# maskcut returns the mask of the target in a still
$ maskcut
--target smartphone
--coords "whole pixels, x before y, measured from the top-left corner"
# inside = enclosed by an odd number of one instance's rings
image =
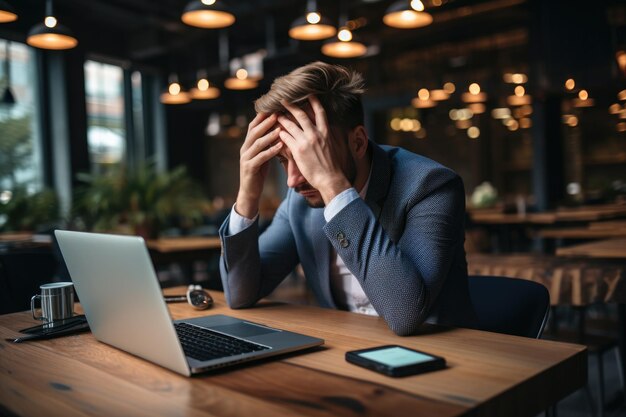
[[[446,362],[444,358],[424,352],[396,345],[385,345],[371,348],[346,352],[346,361],[389,376],[396,377],[408,376],[446,368]]]
[[[57,321],[42,324],[35,326],[19,330],[19,332],[29,334],[51,334],[71,328],[77,327],[81,327],[87,323],[85,315],[77,315],[65,319],[55,320]]]

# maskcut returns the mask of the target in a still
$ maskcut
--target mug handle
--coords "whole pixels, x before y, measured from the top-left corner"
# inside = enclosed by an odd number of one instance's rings
[[[38,295],[34,295],[31,299],[31,311],[33,319],[37,320],[41,320],[42,321],[46,319],[42,316],[36,316],[35,311],[35,300],[37,299],[41,299],[41,295],[37,294]]]

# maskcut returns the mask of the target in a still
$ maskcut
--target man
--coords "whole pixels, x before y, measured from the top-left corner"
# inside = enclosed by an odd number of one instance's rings
[[[398,148],[380,146],[369,140],[363,124],[362,94],[364,90],[361,75],[339,66],[316,61],[275,80],[269,92],[255,102],[257,116],[250,124],[240,155],[240,188],[233,210],[220,229],[223,251],[220,266],[226,298],[232,308],[248,308],[269,294],[300,262],[309,285],[321,306],[381,316],[396,334],[414,334],[424,320],[445,324],[471,325],[474,313],[469,298],[464,247],[464,188],[461,180],[454,172],[431,160]],[[259,237],[258,226],[258,206],[270,160],[276,156],[286,171],[289,190],[269,227]]]

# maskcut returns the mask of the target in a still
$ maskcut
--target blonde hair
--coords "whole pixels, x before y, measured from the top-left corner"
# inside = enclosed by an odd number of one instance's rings
[[[256,113],[281,113],[286,111],[280,100],[301,106],[308,103],[307,96],[313,94],[319,99],[326,112],[329,124],[350,129],[363,124],[363,110],[361,97],[364,92],[364,81],[361,74],[339,65],[335,65],[317,61],[298,68],[288,74],[275,79],[269,91],[254,102]]]

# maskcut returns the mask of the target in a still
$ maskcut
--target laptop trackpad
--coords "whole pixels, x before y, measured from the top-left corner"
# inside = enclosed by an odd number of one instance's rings
[[[210,326],[211,329],[238,337],[251,337],[260,335],[265,334],[277,332],[279,330],[274,330],[269,328],[252,324],[242,322],[228,325],[216,326]]]

